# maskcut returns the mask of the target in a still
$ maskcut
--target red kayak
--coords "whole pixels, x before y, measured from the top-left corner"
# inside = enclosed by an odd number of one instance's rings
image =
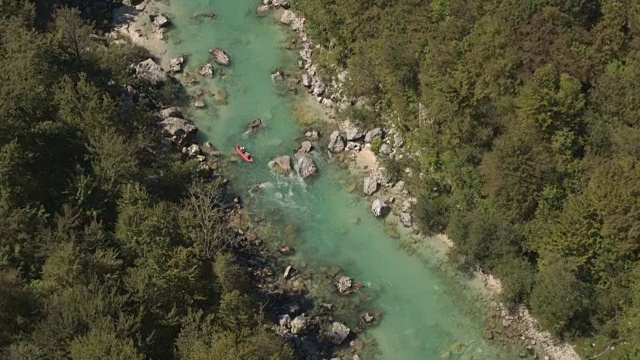
[[[236,148],[237,151],[244,160],[248,162],[253,162],[253,158],[247,157],[244,152],[240,149],[239,145],[237,145]]]

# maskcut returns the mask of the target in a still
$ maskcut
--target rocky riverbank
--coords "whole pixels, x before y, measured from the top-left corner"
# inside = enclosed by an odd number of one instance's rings
[[[326,149],[330,156],[348,162],[364,174],[360,187],[364,195],[369,197],[373,216],[385,219],[387,231],[391,237],[400,237],[395,225],[399,224],[415,236],[421,235],[420,230],[413,222],[412,207],[416,202],[405,187],[402,176],[417,176],[410,167],[400,171],[391,171],[380,164],[379,157],[384,157],[384,164],[392,164],[404,157],[412,157],[416,155],[404,148],[404,139],[394,128],[361,128],[347,119],[341,123],[331,122],[329,126],[334,128],[326,133]],[[500,281],[478,270],[477,275],[485,285],[487,297],[491,299],[491,310],[483,336],[489,342],[505,345],[510,344],[521,348],[520,357],[575,360],[581,358],[570,345],[561,342],[539,327],[526,308],[520,307],[514,311],[509,311],[504,304],[497,301],[501,290]],[[304,29],[305,19],[286,6],[275,14],[280,22],[290,27],[297,35],[293,43],[298,47],[300,56],[299,64],[300,74],[295,82],[305,89],[323,106],[335,112],[342,112],[353,106],[360,107],[370,107],[366,98],[351,97],[343,90],[349,75],[346,71],[339,72],[334,78],[324,79],[313,59],[313,53],[322,50],[314,45]],[[443,234],[429,239],[437,239],[451,249],[454,243]],[[259,15],[269,11],[270,1],[266,0],[256,11]],[[423,242],[427,238],[422,236]]]

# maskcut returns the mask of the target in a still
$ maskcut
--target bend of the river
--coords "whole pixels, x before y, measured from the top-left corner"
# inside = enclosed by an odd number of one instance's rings
[[[270,173],[267,167],[268,161],[278,155],[293,154],[304,128],[294,117],[294,109],[306,100],[307,94],[296,96],[279,91],[270,76],[272,69],[279,68],[295,72],[297,68],[297,52],[288,50],[286,45],[293,35],[290,29],[281,26],[268,17],[260,18],[255,15],[256,0],[190,0],[155,4],[171,16],[173,24],[168,40],[168,56],[188,55],[186,71],[196,75],[201,65],[212,61],[208,49],[221,46],[230,55],[232,63],[230,67],[216,67],[216,76],[189,88],[190,93],[200,89],[215,95],[206,99],[207,109],[190,110],[190,116],[197,124],[203,136],[227,157],[235,152],[234,146],[242,142],[256,157],[253,163],[233,163],[228,168],[235,190],[247,197],[248,210],[255,216],[264,216],[285,239],[285,227],[295,228],[295,239],[289,239],[298,252],[293,260],[315,268],[339,266],[374,295],[367,306],[383,310],[381,324],[367,331],[377,342],[380,352],[375,358],[413,360],[449,358],[486,359],[515,358],[514,354],[487,344],[481,335],[486,319],[486,308],[476,293],[450,271],[446,271],[442,254],[425,246],[413,257],[398,247],[398,241],[386,235],[383,221],[373,218],[368,203],[360,191],[349,193],[346,188],[349,181],[347,172],[330,163],[322,150],[313,157],[319,168],[319,175],[310,182],[280,177]],[[245,125],[258,116],[267,123],[262,132],[250,137],[242,136]],[[271,184],[252,197],[247,191],[258,182]],[[213,103],[220,98],[219,89],[227,93],[227,104]],[[208,12],[216,13],[215,21],[193,15]],[[452,349],[456,344],[464,344],[464,350]]]

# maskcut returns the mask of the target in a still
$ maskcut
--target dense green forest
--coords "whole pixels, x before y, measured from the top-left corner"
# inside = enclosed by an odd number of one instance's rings
[[[389,121],[402,131],[413,151],[420,150],[414,159],[400,161],[423,175],[406,179],[420,199],[419,215],[426,230],[446,232],[457,244],[457,259],[470,268],[480,265],[502,279],[507,302],[527,304],[544,327],[577,343],[612,341],[620,346],[609,357],[636,359],[640,356],[640,154],[640,1],[630,0],[295,0],[293,5],[305,15],[308,32],[324,50],[315,53],[318,62],[329,74],[348,69],[352,80],[347,84],[352,95],[366,96],[375,103],[374,111],[353,111],[347,115],[367,126]]]
[[[205,181],[196,176],[195,164],[163,145],[153,120],[154,103],[167,103],[177,84],[155,89],[132,77],[126,67],[149,56],[144,50],[102,36],[111,2],[0,0],[0,357],[4,359],[212,359],[291,359],[292,354],[273,333],[267,330],[245,274],[224,245],[232,238],[222,212],[223,189],[215,180]],[[80,10],[70,10],[72,5],[80,5]]]

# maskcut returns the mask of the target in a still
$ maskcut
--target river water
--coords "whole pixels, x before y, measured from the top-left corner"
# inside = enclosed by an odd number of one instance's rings
[[[198,75],[201,83],[188,89],[192,92],[200,89],[210,94],[205,97],[206,109],[190,110],[189,115],[197,124],[203,136],[227,157],[235,153],[234,146],[240,142],[256,155],[254,163],[238,162],[230,165],[229,170],[235,190],[247,197],[248,208],[253,216],[264,216],[274,227],[282,241],[297,248],[297,256],[291,261],[314,268],[338,266],[365,286],[364,292],[351,295],[356,299],[362,295],[365,307],[381,309],[383,316],[380,324],[367,332],[374,338],[379,350],[377,359],[511,359],[514,354],[490,345],[483,340],[482,332],[486,319],[486,306],[465,281],[446,270],[442,254],[427,245],[429,241],[413,246],[419,250],[411,256],[399,246],[400,241],[387,235],[383,221],[374,218],[360,189],[350,194],[347,188],[351,181],[347,172],[328,162],[328,157],[321,151],[313,157],[319,168],[319,176],[306,183],[298,179],[283,178],[269,173],[267,162],[277,155],[293,154],[305,127],[295,116],[309,100],[307,95],[295,96],[279,90],[269,76],[276,67],[292,72],[297,66],[297,53],[286,49],[286,43],[294,36],[292,31],[276,23],[270,17],[259,18],[254,14],[257,0],[191,0],[156,4],[172,18],[173,26],[169,31],[168,56],[188,55],[187,72],[196,74],[201,65],[212,61],[207,49],[220,46],[229,53],[232,63],[228,68],[215,65],[216,75],[208,81]],[[245,125],[256,117],[262,118],[267,126],[259,133],[250,137],[242,136]],[[269,183],[252,197],[247,190],[257,182]],[[215,20],[195,15],[209,12],[217,14]],[[313,118],[315,113],[309,112],[305,116]]]

